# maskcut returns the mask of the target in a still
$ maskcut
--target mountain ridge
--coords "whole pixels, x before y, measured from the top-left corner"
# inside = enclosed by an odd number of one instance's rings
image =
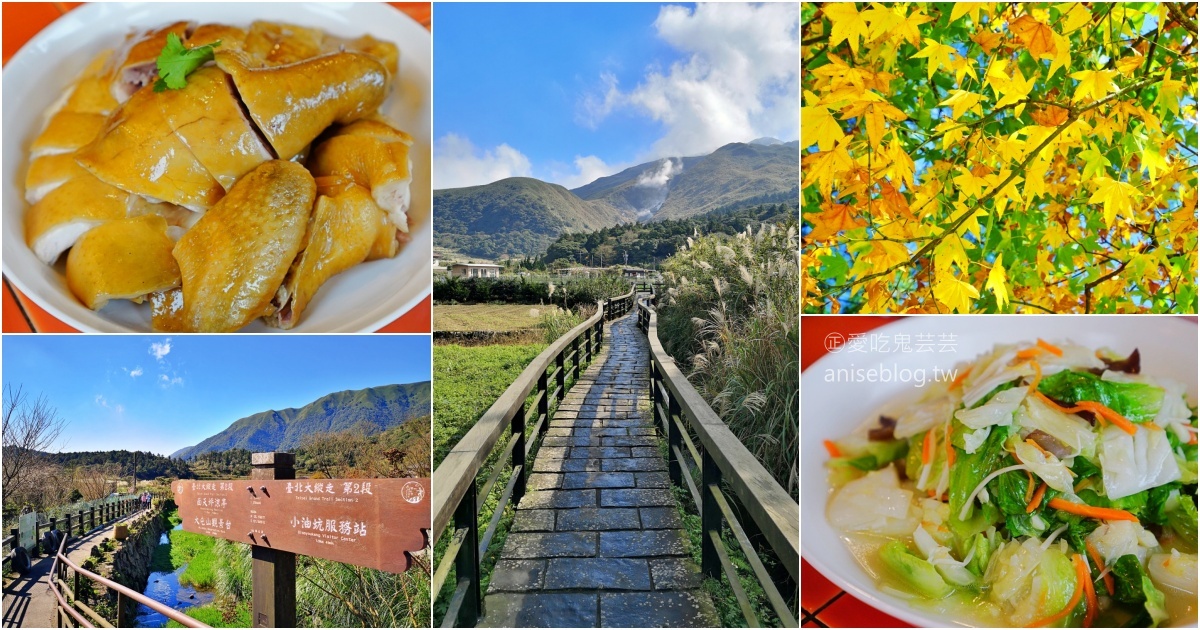
[[[194,445],[182,448],[171,454],[172,458],[189,459],[203,453],[240,448],[260,452],[295,449],[306,435],[318,432],[334,432],[356,427],[370,433],[401,425],[413,419],[430,415],[431,385],[428,380],[414,383],[387,385],[335,392],[323,396],[304,406],[262,411],[234,421],[225,429]]]
[[[799,190],[799,141],[781,142],[773,138],[759,138],[748,143],[729,143],[706,155],[663,158],[636,165],[573,189],[531,178],[509,178],[483,185],[434,191],[434,220],[435,246],[479,258],[500,258],[542,254],[562,234],[592,231],[635,220],[644,221],[687,218],[754,199]]]

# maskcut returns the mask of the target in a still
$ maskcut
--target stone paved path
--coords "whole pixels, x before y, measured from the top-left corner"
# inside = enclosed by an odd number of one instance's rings
[[[53,555],[47,555],[35,560],[29,572],[6,587],[3,594],[3,627],[51,628],[55,626],[55,614],[56,601],[49,589],[48,577],[53,564]],[[110,537],[116,523],[132,521],[142,513],[137,512],[95,529],[82,536],[73,537],[68,543],[67,556],[73,562],[80,564],[88,558],[93,547]]]
[[[611,324],[604,348],[561,403],[535,459],[526,494],[521,501],[485,598],[485,615],[479,625],[485,627],[700,627],[717,625],[710,598],[700,589],[701,577],[688,555],[664,460],[649,412],[637,408],[648,400],[648,348],[634,312]]]

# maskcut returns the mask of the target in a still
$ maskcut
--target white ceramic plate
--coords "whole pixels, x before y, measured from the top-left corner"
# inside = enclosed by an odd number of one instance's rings
[[[430,167],[431,148],[431,33],[395,8],[380,3],[330,4],[250,3],[91,3],[71,11],[32,38],[3,68],[3,237],[3,273],[40,306],[70,326],[89,332],[151,332],[149,306],[116,300],[97,313],[86,308],[66,288],[62,259],[56,269],[42,264],[23,241],[24,189],[28,147],[42,127],[42,114],[98,51],[117,46],[129,31],[186,19],[246,26],[258,18],[320,28],[336,36],[370,35],[396,43],[400,50],[400,73],[381,111],[416,139],[411,152],[413,163],[412,204],[409,215],[413,239],[396,258],[361,264],[333,278],[322,287],[292,332],[371,332],[399,317],[430,293],[432,245]],[[258,321],[242,329],[246,332],[281,332]]]
[[[995,344],[1037,340],[1070,340],[1092,348],[1109,347],[1124,355],[1136,348],[1140,350],[1142,373],[1167,377],[1189,384],[1188,399],[1194,406],[1197,395],[1197,324],[1172,316],[1070,316],[1066,315],[992,316],[948,316],[908,317],[866,333],[867,352],[851,351],[850,347],[826,354],[801,374],[801,505],[802,509],[801,556],[837,585],[861,600],[897,618],[921,627],[969,626],[966,620],[934,615],[912,607],[902,599],[880,591],[873,580],[861,567],[824,516],[829,491],[824,464],[828,458],[822,440],[841,438],[884,407],[914,392],[911,382],[827,382],[827,376],[838,376],[838,369],[868,369],[882,365],[896,371],[924,369],[927,378],[935,367],[945,370],[959,361],[969,361]],[[917,335],[933,335],[932,352],[918,352]],[[909,335],[911,352],[896,351],[896,335]],[[869,351],[873,333],[877,344],[886,338],[890,352]],[[942,335],[953,335],[954,352],[943,346]]]

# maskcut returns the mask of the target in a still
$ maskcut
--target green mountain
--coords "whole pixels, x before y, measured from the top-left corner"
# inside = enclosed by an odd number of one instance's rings
[[[203,453],[241,448],[254,452],[263,452],[295,449],[306,435],[318,432],[336,432],[356,428],[368,433],[379,432],[417,418],[428,417],[431,413],[431,394],[430,381],[416,383],[384,386],[339,392],[327,395],[303,407],[264,411],[236,421],[223,431],[195,445],[173,453],[170,457],[190,459]]]
[[[637,266],[652,266],[672,256],[694,234],[733,234],[744,231],[747,226],[763,223],[780,223],[798,217],[798,201],[793,193],[790,199],[750,206],[739,206],[716,209],[702,215],[681,219],[671,219],[641,223],[628,223],[588,233],[570,233],[562,235],[551,244],[542,257],[524,261],[521,266],[536,269],[544,269],[557,261],[600,260]]]
[[[799,142],[792,142],[774,145],[735,143],[724,146],[685,169],[670,181],[670,192],[662,206],[654,214],[654,219],[677,219],[701,215],[716,209],[744,202],[754,198],[790,192],[790,199],[799,199]]]
[[[460,252],[469,256],[493,259],[540,252],[561,233],[572,231],[590,231],[633,219],[632,214],[618,209],[603,201],[587,202],[561,186],[530,178],[509,178],[486,185],[434,191],[434,220],[435,246]]]

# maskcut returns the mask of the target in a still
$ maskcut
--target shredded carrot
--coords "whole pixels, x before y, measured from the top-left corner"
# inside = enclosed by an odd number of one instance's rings
[[[1052,454],[1042,447],[1036,441],[1031,438],[1028,438],[1024,441],[1028,444],[1034,447],[1044,455],[1051,456]]]
[[[1084,582],[1089,581],[1090,577],[1080,555],[1076,553],[1072,558],[1076,573],[1077,578],[1077,582],[1071,598],[1065,607],[1057,613],[1048,617],[1030,623],[1025,627],[1044,627],[1055,623],[1071,614],[1077,606],[1083,595],[1084,587]]]
[[[1035,483],[1031,472],[1026,469],[1025,471],[1027,475],[1028,479],[1027,489],[1025,495],[1025,501],[1028,505],[1032,498],[1033,493],[1035,488]]]
[[[967,367],[967,368],[956,376],[951,382],[949,389],[954,389],[962,384],[972,371],[973,365],[972,365]]]
[[[1160,426],[1153,422],[1147,422],[1142,425],[1143,426],[1151,429],[1158,430],[1163,430]]]
[[[1098,608],[1097,598],[1094,583],[1088,571],[1081,555],[1077,554],[1075,557],[1080,559],[1080,564],[1084,565],[1084,574],[1082,582],[1084,589],[1086,604],[1085,617],[1083,623],[1083,628],[1088,628],[1092,627]]]
[[[824,445],[827,451],[832,458],[837,458],[841,457],[840,449],[838,447],[833,441],[826,439],[828,440],[824,440]]]
[[[1088,554],[1096,565],[1100,573],[1104,573],[1105,569],[1103,559],[1090,541],[1085,541],[1085,547]],[[1104,581],[1106,589],[1110,595],[1115,593],[1114,577],[1109,573],[1104,575]]]
[[[1018,359],[1023,360],[1032,359],[1045,350],[1039,347],[1032,347],[1017,352],[1015,356]]]
[[[1039,384],[1042,379],[1042,373],[1039,362],[1035,359],[1030,362],[1035,371],[1035,377],[1029,385],[1030,391],[1036,391]]]
[[[946,445],[947,465],[951,467],[954,463],[956,454],[951,441],[952,427],[952,423],[947,422],[945,431],[946,437]]]
[[[1078,401],[1074,407],[1064,407],[1058,404],[1040,392],[1034,391],[1035,395],[1039,397],[1042,401],[1063,413],[1077,413],[1081,411],[1089,411],[1119,427],[1127,433],[1132,435],[1136,433],[1137,427],[1130,421],[1119,413],[1097,402],[1089,401]]]
[[[1194,433],[1192,433],[1189,442],[1187,443],[1193,445],[1197,444],[1198,439],[1197,438],[1198,434]]]
[[[1049,505],[1051,508],[1078,515],[1101,520],[1125,520],[1139,523],[1138,517],[1128,511],[1111,508],[1104,508],[1075,503],[1059,498],[1050,499]]]
[[[1039,507],[1048,485],[1044,482],[1042,482],[1034,493],[1032,499],[1028,504],[1026,508],[1026,513],[1030,514]]]
[[[934,440],[934,432],[931,428],[925,435],[922,447],[922,464],[928,464],[933,460]]]
[[[1050,353],[1060,357],[1063,356],[1063,351],[1059,348],[1039,338],[1037,341],[1037,346],[1043,349]]]

